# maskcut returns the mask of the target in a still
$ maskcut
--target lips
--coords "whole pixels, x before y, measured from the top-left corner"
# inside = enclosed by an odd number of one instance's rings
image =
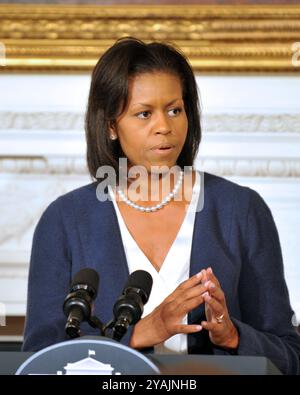
[[[160,144],[159,144],[151,148],[153,150],[162,150],[172,148],[174,147],[174,145],[170,143],[162,143]]]
[[[175,147],[173,144],[169,143],[162,143],[152,147],[151,151],[153,154],[154,155],[160,157],[168,157],[168,156],[173,154],[174,152]]]

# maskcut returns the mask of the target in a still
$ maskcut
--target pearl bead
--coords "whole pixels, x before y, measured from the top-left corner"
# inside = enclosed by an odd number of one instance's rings
[[[182,170],[181,170],[177,181],[172,191],[158,204],[154,206],[150,207],[144,207],[137,204],[128,199],[123,191],[119,189],[117,189],[117,191],[119,195],[124,202],[131,207],[136,209],[141,212],[154,212],[160,209],[170,202],[172,198],[173,198],[180,188],[183,178],[184,174]]]

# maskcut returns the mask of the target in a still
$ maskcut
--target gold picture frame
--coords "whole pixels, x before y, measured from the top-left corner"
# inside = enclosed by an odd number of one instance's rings
[[[142,5],[114,5],[108,6],[86,5],[58,5],[0,4],[0,43],[5,56],[0,67],[0,72],[21,72],[25,71],[44,72],[57,72],[61,71],[84,72],[91,70],[102,53],[120,37],[128,35],[137,37],[147,42],[155,40],[171,42],[179,47],[188,57],[195,71],[207,73],[300,73],[300,5]]]

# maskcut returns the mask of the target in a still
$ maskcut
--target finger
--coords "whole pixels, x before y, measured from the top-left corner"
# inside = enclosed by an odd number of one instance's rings
[[[220,289],[221,287],[221,286],[211,267],[209,267],[206,271],[207,276],[208,280],[210,280],[216,284]]]
[[[204,284],[208,287],[209,294],[219,301],[220,303],[224,304],[225,300],[225,296],[223,291],[220,287],[216,286],[216,285],[213,281],[210,280]]]
[[[209,305],[212,311],[213,315],[214,316],[216,317],[221,315],[224,314],[225,309],[223,305],[213,297],[212,298],[209,294],[205,294],[204,297],[205,302]]]
[[[188,334],[191,333],[199,332],[203,329],[201,325],[189,325],[179,324],[181,325],[177,325],[175,329],[176,333]]]
[[[165,297],[164,303],[168,303],[173,301],[174,300],[178,299],[178,295],[184,291],[194,287],[198,284],[201,283],[202,278],[202,274],[203,273],[199,272],[187,280],[183,282],[166,298]]]
[[[187,280],[183,282],[177,287],[175,291],[178,290],[184,290],[193,287],[201,282],[203,274],[202,271],[198,273],[197,273],[191,277]]]
[[[208,330],[208,331],[217,332],[223,331],[224,329],[221,324],[211,322],[203,321],[201,323],[202,328]]]
[[[183,316],[187,314],[192,310],[199,306],[199,305],[203,304],[204,300],[202,295],[195,297],[178,304],[174,305],[174,313],[177,314],[178,314]]]
[[[208,281],[209,280],[208,275],[206,269],[204,269],[200,272],[201,274],[202,282],[204,283]]]
[[[208,291],[209,284],[205,285],[203,284],[199,284],[201,285],[197,285],[190,289],[182,291],[181,294],[179,294],[176,300],[177,300],[178,304],[184,303],[186,301],[195,297],[201,296]]]

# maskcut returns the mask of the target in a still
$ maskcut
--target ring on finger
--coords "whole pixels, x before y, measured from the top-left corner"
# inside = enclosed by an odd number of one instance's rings
[[[225,314],[224,313],[219,316],[217,316],[215,317],[218,324],[220,324],[224,321],[223,320]]]

